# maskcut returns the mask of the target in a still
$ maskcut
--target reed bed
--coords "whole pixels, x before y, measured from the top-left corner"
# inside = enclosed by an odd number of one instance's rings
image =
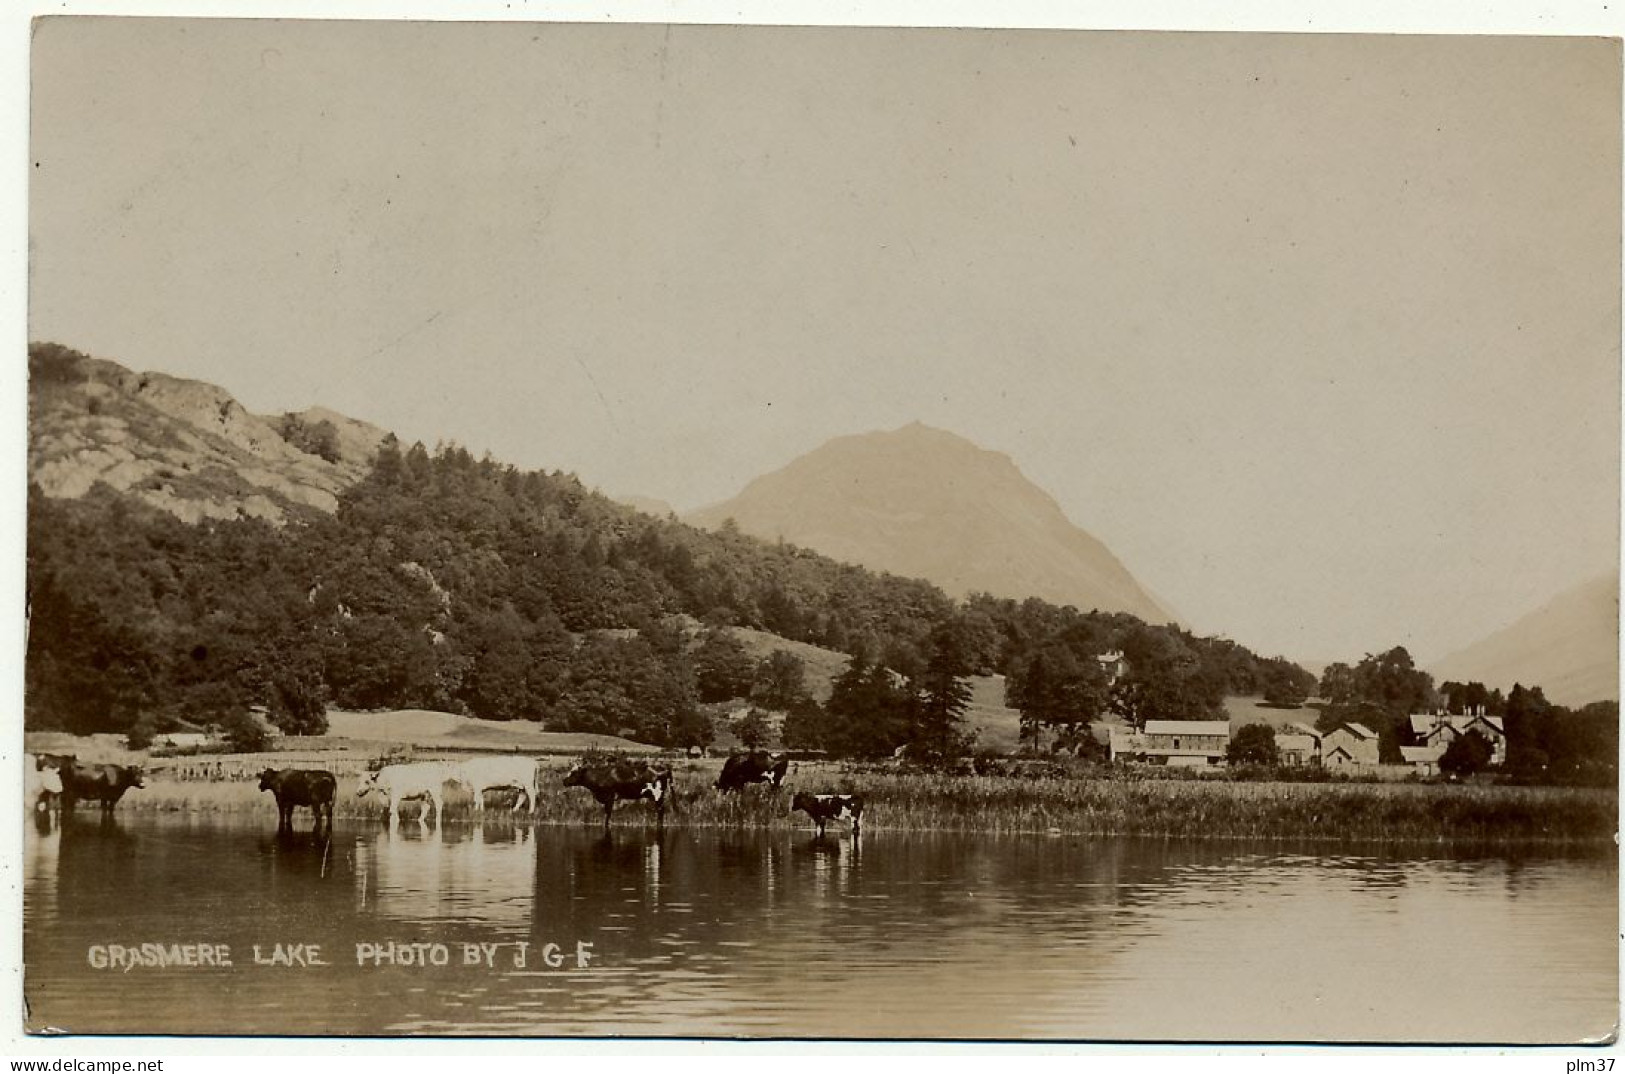
[[[1617,794],[1615,790],[1409,783],[1283,783],[1198,780],[1050,778],[1032,779],[821,767],[796,773],[777,794],[763,786],[724,796],[712,788],[715,765],[687,764],[679,767],[665,821],[670,826],[745,829],[794,829],[811,827],[805,815],[789,813],[793,790],[858,793],[865,797],[865,830],[1022,832],[1252,840],[1323,839],[1349,842],[1592,845],[1612,842],[1617,828]],[[173,781],[159,775],[124,797],[119,811],[274,815],[274,801],[251,780]],[[602,810],[585,790],[562,787],[563,767],[544,769],[536,812],[511,815],[521,822],[568,825],[601,825]],[[377,795],[357,799],[354,779],[342,777],[334,814],[340,818],[383,819],[387,800]],[[620,802],[613,813],[615,826],[653,827],[656,813],[650,802]],[[448,786],[445,799],[448,823],[466,822],[475,816],[470,796]],[[490,819],[510,817],[509,803],[493,793],[486,812]],[[405,803],[404,819],[415,822],[420,803]],[[297,823],[310,823],[301,811]]]

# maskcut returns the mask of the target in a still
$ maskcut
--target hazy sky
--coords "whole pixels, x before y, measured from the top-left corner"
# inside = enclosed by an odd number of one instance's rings
[[[323,404],[423,441],[452,440],[522,466],[570,470],[609,492],[657,496],[685,509],[718,500],[834,436],[925,421],[1005,453],[1197,629],[1303,659],[1348,659],[1399,643],[1433,659],[1619,563],[1620,56],[1615,43],[1592,39],[183,21],[84,19],[45,22],[33,38],[30,334],[140,368],[217,382],[259,413]]]

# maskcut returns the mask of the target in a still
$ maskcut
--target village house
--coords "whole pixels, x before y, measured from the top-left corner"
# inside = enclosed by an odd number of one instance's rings
[[[1122,761],[1142,760],[1145,747],[1145,739],[1143,734],[1136,732],[1133,728],[1113,725],[1106,728],[1108,736],[1107,741],[1109,760],[1113,762]]]
[[[1374,766],[1379,763],[1379,740],[1377,734],[1360,723],[1350,722],[1338,727],[1324,736],[1321,743],[1323,765],[1330,767],[1340,767],[1369,765]]]
[[[1322,733],[1298,721],[1286,725],[1277,731],[1275,738],[1279,765],[1291,767],[1304,767],[1321,763]]]
[[[1475,730],[1489,741],[1492,747],[1491,764],[1503,765],[1506,758],[1506,737],[1502,718],[1486,714],[1483,706],[1478,706],[1461,715],[1438,712],[1411,715],[1409,721],[1410,745],[1436,749],[1441,756],[1455,738]]]
[[[1444,749],[1434,746],[1399,746],[1404,763],[1414,769],[1420,774],[1426,776],[1436,775],[1439,771],[1438,764]]]
[[[1112,760],[1122,758],[1169,766],[1200,766],[1219,765],[1225,763],[1230,737],[1229,721],[1189,721],[1148,720],[1142,732],[1135,733],[1114,728],[1111,743]]]
[[[1127,672],[1127,663],[1123,653],[1119,650],[1113,650],[1096,655],[1095,659],[1107,676],[1109,685],[1115,684],[1120,677]]]

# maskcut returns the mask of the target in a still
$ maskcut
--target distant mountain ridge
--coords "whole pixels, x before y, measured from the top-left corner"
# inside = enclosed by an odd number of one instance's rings
[[[93,358],[54,344],[32,344],[29,349],[29,479],[53,498],[77,498],[99,482],[188,521],[256,517],[276,522],[302,507],[333,513],[339,494],[366,474],[386,431],[323,408],[269,417],[250,414],[227,391],[212,384],[156,373],[136,373],[112,361]]]
[[[1515,683],[1540,686],[1549,700],[1571,706],[1619,698],[1618,652],[1620,575],[1616,572],[1582,584],[1557,596],[1538,609],[1473,644],[1439,661],[1433,671],[1436,681],[1478,681],[1506,691]]]
[[[777,471],[752,480],[734,499],[687,514],[684,521],[713,530],[730,517],[745,534],[769,540],[781,539],[837,559],[902,576],[924,578],[956,597],[978,591],[1015,599],[1034,597],[1080,609],[1130,613],[1155,624],[1177,619],[1153,597],[1103,543],[1068,520],[1054,499],[1027,479],[1008,456],[982,448],[950,432],[915,423],[899,429],[836,438]]]

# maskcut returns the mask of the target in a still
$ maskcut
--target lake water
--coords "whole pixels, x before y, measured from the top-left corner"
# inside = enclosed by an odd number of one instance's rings
[[[444,830],[339,822],[330,839],[275,835],[266,817],[121,816],[110,826],[87,814],[25,838],[24,953],[31,1028],[86,1033],[1047,1038],[1109,1040],[1408,1041],[1575,1041],[1611,1033],[1618,1013],[1617,854],[1452,856],[1209,842],[878,832],[813,839],[811,832],[666,831],[452,823]],[[112,950],[148,944],[207,944],[232,965],[151,967]]]

